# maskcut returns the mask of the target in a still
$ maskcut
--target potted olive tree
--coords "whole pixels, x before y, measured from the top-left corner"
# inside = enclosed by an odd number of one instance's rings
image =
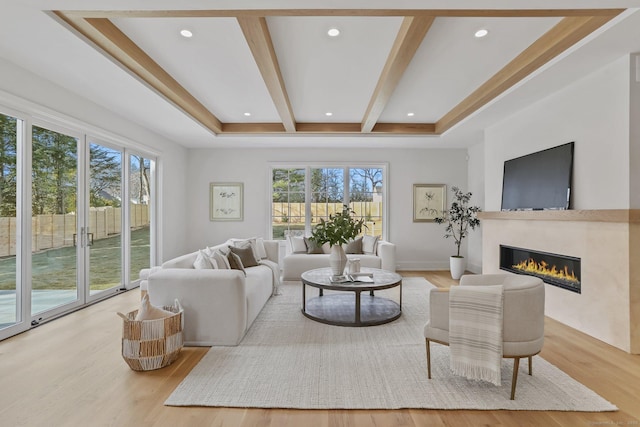
[[[338,276],[343,274],[347,261],[346,255],[342,246],[359,235],[364,225],[364,219],[357,219],[351,215],[356,213],[346,205],[343,205],[343,210],[334,214],[330,214],[327,221],[323,217],[314,229],[312,235],[309,239],[320,246],[328,242],[331,247],[331,251],[329,259],[333,275]]]
[[[454,199],[449,209],[442,212],[442,216],[434,218],[434,221],[439,224],[446,223],[445,234],[445,238],[453,237],[455,243],[457,247],[457,254],[450,257],[450,270],[453,279],[457,280],[462,276],[466,268],[466,262],[464,257],[460,255],[460,250],[463,239],[468,235],[469,230],[474,230],[480,223],[476,213],[480,212],[480,208],[476,206],[469,206],[470,199],[473,193],[469,192],[465,193],[455,186],[451,189],[454,194]]]

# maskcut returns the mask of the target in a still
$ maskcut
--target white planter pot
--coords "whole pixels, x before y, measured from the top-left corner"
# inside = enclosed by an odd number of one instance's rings
[[[338,276],[343,275],[347,262],[347,257],[342,246],[340,245],[335,245],[331,247],[331,251],[329,257],[329,261],[332,272],[333,275]]]
[[[451,275],[453,279],[458,280],[464,273],[466,269],[466,259],[460,255],[460,257],[456,256],[450,256],[450,269]]]

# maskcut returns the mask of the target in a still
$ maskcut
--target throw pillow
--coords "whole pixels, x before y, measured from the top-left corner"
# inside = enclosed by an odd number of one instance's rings
[[[380,236],[371,236],[365,235],[364,237],[363,235],[362,246],[362,250],[364,254],[371,255],[375,255],[377,251],[377,244],[379,240]]]
[[[192,266],[196,269],[210,269],[214,268],[214,267],[209,257],[203,250],[199,250],[195,260]]]
[[[219,269],[230,269],[230,265],[226,254],[219,250],[216,250],[213,255],[212,258],[216,261],[218,270]]]
[[[266,249],[264,243],[264,239],[262,238],[256,238],[255,241],[255,246],[256,258],[259,260],[266,259],[267,257]]]
[[[303,236],[287,236],[289,242],[290,248],[291,253],[307,253],[307,247],[305,243],[305,240]]]
[[[152,305],[149,300],[149,295],[145,294],[141,301],[141,305],[135,318],[136,321],[149,320],[154,320],[169,317],[174,315],[174,313]]]
[[[240,248],[244,248],[251,247],[253,253],[256,260],[260,259],[257,252],[256,239],[257,238],[243,239],[237,239],[233,238],[228,240],[231,242],[231,246],[237,247]]]
[[[246,272],[239,256],[236,254],[230,251],[227,256],[228,261],[231,269],[234,269],[242,271],[246,277]]]
[[[231,246],[229,248],[231,252],[239,256],[242,263],[243,267],[251,267],[259,265],[257,260],[256,260],[254,252],[251,246],[242,248]]]
[[[347,243],[347,245],[345,249],[345,253],[348,254],[363,254],[362,237],[359,237]]]
[[[324,254],[323,250],[322,245],[319,245],[315,242],[306,237],[304,237],[304,241],[306,245],[307,249],[307,254]]]

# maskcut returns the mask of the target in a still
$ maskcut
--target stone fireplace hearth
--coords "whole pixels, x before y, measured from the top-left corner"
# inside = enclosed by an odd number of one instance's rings
[[[567,325],[633,354],[640,354],[640,210],[606,210],[588,211],[567,210],[553,211],[480,212],[483,247],[483,274],[502,273],[500,257],[502,247],[522,248],[544,254],[566,254],[581,261],[579,272],[573,271],[580,283],[579,292],[569,292],[566,286],[545,285],[546,291],[545,314]]]

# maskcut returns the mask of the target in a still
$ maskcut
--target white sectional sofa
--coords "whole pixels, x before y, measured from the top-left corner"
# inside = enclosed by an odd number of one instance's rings
[[[295,239],[301,239],[301,237],[295,236],[290,238],[287,247],[287,255],[283,257],[282,266],[282,281],[300,281],[302,273],[308,270],[318,268],[329,267],[329,252],[330,248],[326,245],[323,246],[323,253],[308,253],[304,251],[301,242],[295,243]],[[385,241],[377,241],[372,249],[371,253],[347,253],[347,259],[359,258],[361,267],[366,267],[377,268],[392,271],[396,271],[396,248],[395,244]]]
[[[277,241],[264,240],[263,247],[265,257],[259,261],[259,265],[245,268],[245,272],[236,269],[194,268],[199,251],[184,255],[165,262],[162,266],[144,270],[140,274],[142,291],[148,290],[150,302],[156,306],[171,305],[177,297],[184,309],[184,340],[186,346],[205,346],[224,345],[233,346],[239,344],[248,329],[279,284],[279,245]],[[208,249],[210,250],[225,249],[239,241],[234,239]]]

